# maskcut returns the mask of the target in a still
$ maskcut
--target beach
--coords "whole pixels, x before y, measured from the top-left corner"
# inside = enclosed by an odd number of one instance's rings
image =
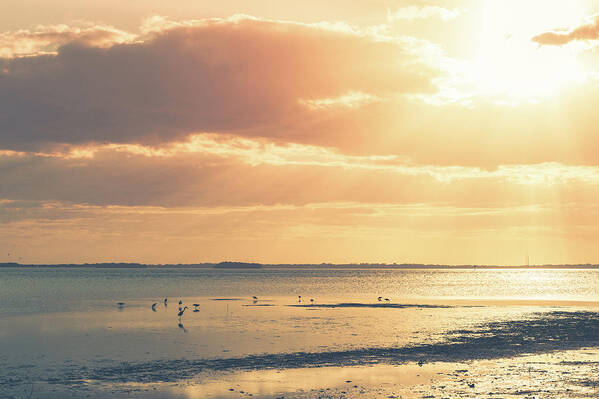
[[[220,398],[248,397],[269,398],[351,397],[412,398],[477,397],[590,397],[597,394],[599,359],[599,305],[597,291],[598,270],[482,270],[246,270],[91,270],[83,268],[42,270],[22,269],[0,269],[3,295],[0,323],[0,398],[115,397]],[[454,282],[453,295],[433,288],[438,281]],[[499,284],[508,277],[515,282],[507,288]],[[546,282],[567,281],[569,289]],[[187,308],[179,319],[179,299]]]

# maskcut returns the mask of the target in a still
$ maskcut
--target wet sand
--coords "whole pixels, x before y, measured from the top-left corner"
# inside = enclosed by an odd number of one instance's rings
[[[334,345],[311,346],[305,351],[282,351],[271,353],[238,355],[239,351],[226,350],[219,356],[210,355],[197,358],[193,349],[180,358],[172,348],[165,348],[165,355],[156,361],[149,352],[147,360],[118,361],[113,354],[102,361],[87,362],[66,359],[62,366],[41,371],[26,363],[14,366],[0,355],[5,368],[1,375],[0,397],[29,397],[28,390],[37,392],[37,397],[87,397],[98,398],[122,397],[215,398],[251,397],[276,398],[310,398],[394,397],[415,398],[473,397],[587,397],[597,393],[599,361],[599,313],[589,310],[565,310],[546,309],[526,313],[524,318],[496,320],[470,325],[466,328],[449,329],[428,342],[417,339],[400,343],[371,346],[367,341],[356,347],[334,351]],[[387,312],[386,316],[396,315],[413,316],[412,312],[456,310],[455,306],[384,304],[343,303],[304,307],[293,304],[269,303],[270,307],[259,311],[266,316],[273,306],[284,312],[308,311],[310,307],[333,312],[350,311],[357,307],[368,312]],[[147,309],[131,303],[128,311],[146,314]],[[189,331],[178,331],[185,337],[198,326],[188,322]],[[464,310],[497,313],[497,309],[469,309]],[[151,323],[136,328],[153,329]],[[116,315],[125,316],[127,312],[122,309]],[[111,327],[119,328],[114,317]],[[335,319],[343,319],[345,315],[335,314]],[[238,304],[239,309],[254,303]],[[366,313],[361,321],[371,318]],[[76,321],[79,315],[71,315]]]

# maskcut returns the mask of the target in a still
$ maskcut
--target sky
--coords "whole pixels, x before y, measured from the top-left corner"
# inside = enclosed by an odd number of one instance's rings
[[[0,21],[0,262],[44,263],[89,262],[193,263],[229,260],[274,263],[360,262],[458,264],[532,264],[599,263],[599,137],[596,125],[599,95],[599,2],[548,0],[358,0],[354,1],[222,0],[218,2],[138,0],[4,0]]]

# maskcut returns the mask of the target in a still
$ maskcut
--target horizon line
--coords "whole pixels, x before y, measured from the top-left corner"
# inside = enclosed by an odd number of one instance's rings
[[[263,268],[292,268],[297,267],[324,268],[328,267],[335,268],[386,268],[409,269],[474,269],[478,268],[487,269],[541,269],[545,268],[584,269],[589,269],[599,268],[599,264],[590,263],[562,264],[501,265],[495,264],[442,264],[420,263],[384,263],[380,262],[338,263],[327,262],[317,263],[270,263],[227,261],[219,262],[179,263],[150,263],[128,262],[58,263],[34,263],[0,262],[0,267],[69,267],[122,268],[174,268],[178,267],[197,268],[236,268],[240,269]]]

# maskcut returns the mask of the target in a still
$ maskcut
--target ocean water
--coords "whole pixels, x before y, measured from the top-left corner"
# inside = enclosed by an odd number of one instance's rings
[[[181,297],[232,297],[247,298],[253,296],[295,297],[302,294],[304,298],[336,297],[345,301],[366,300],[383,296],[395,300],[444,300],[453,299],[482,300],[486,299],[503,300],[599,301],[599,270],[532,270],[526,269],[504,270],[460,270],[320,269],[260,269],[254,270],[212,269],[128,269],[58,268],[54,269],[0,268],[0,316],[25,314],[59,312],[75,310],[88,311],[117,301],[138,300],[156,301],[166,296],[177,301]]]
[[[257,397],[301,396],[316,379],[308,370],[325,367],[340,374],[355,367],[394,367],[405,372],[415,364],[437,364],[540,354],[594,347],[599,339],[599,270],[492,270],[288,269],[225,270],[219,269],[190,269],[0,268],[0,397],[150,397],[222,398],[239,397],[241,388],[229,387],[245,380]],[[295,385],[273,385],[272,371],[292,376]],[[188,308],[181,318],[177,317],[180,299]],[[434,370],[421,370],[417,375],[435,374]],[[392,372],[378,369],[377,378]],[[265,382],[257,388],[251,380]],[[262,373],[242,376],[234,373]]]

